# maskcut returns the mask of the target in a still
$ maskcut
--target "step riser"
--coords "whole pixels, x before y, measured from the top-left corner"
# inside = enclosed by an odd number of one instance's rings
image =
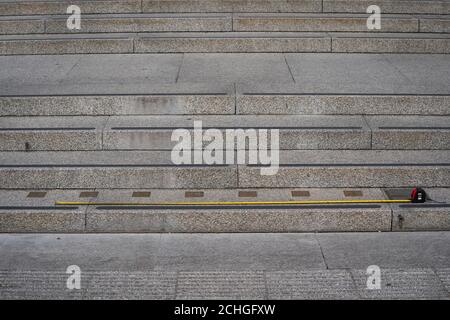
[[[136,13],[141,12],[141,5],[140,0],[121,0],[99,1],[82,1],[76,0],[68,2],[58,1],[49,2],[51,1],[43,2],[30,1],[21,3],[17,2],[5,3],[0,3],[0,15],[35,15],[58,14],[65,14],[69,5],[78,5],[82,9],[82,13]]]
[[[269,188],[290,187],[365,187],[369,188],[374,187],[409,187],[412,185],[419,185],[425,187],[431,187],[446,186],[450,185],[450,166],[444,166],[443,167],[435,166],[417,167],[413,165],[403,166],[382,166],[364,167],[354,166],[350,165],[343,167],[324,166],[320,167],[280,167],[278,173],[273,176],[261,176],[259,168],[245,167],[239,167],[239,186],[245,188],[265,187]]]
[[[249,18],[239,17],[234,20],[233,26],[234,31],[279,32],[364,32],[368,32],[367,23],[367,18],[302,18],[257,18],[253,17]],[[417,19],[393,19],[387,18],[382,21],[382,28],[378,31],[383,32],[418,32],[419,28],[419,23]]]
[[[169,212],[146,210],[102,210],[88,209],[88,212],[67,212],[23,211],[3,212],[0,216],[0,232],[100,232],[129,232],[172,233],[195,232],[199,233],[258,232],[304,232],[391,231],[391,210],[387,208],[381,209],[351,209],[333,210],[329,209],[315,210],[302,209],[298,210],[224,210],[178,211],[173,209]]]
[[[450,53],[450,39],[393,39],[373,38],[367,39],[361,38],[337,38],[333,40],[333,52],[350,53],[431,53],[439,53],[443,54]]]
[[[394,13],[401,14],[399,13],[414,14],[416,13],[421,14],[450,14],[450,6],[448,2],[444,1],[396,1],[388,0],[386,1],[377,1],[375,4],[379,6],[384,13]],[[373,1],[366,0],[360,1],[362,0],[323,0],[323,12],[359,13],[365,13],[368,7],[374,4]]]
[[[426,209],[394,210],[393,214],[389,208],[380,209],[308,210],[282,210],[273,211],[267,210],[255,212],[254,210],[226,210],[203,212],[187,211],[173,212],[157,212],[150,210],[127,210],[102,212],[103,210],[88,209],[66,212],[62,211],[54,212],[30,210],[8,211],[3,211],[0,216],[0,233],[22,233],[26,232],[65,233],[83,232],[92,233],[129,232],[152,233],[243,233],[266,232],[270,233],[285,232],[367,232],[390,231],[437,231],[450,230],[450,217],[448,209]]]
[[[90,168],[81,167],[69,168],[1,168],[1,184],[3,189],[37,189],[41,188],[54,189],[137,188],[230,188],[234,187],[251,188],[301,188],[378,187],[409,187],[413,185],[419,185],[425,187],[444,187],[450,185],[450,167],[430,166],[426,167],[406,166],[383,166],[365,167],[357,166],[336,167],[330,166],[285,168],[281,167],[275,176],[262,176],[260,168],[244,167],[239,167],[239,184],[237,178],[235,166],[220,168],[215,167],[193,168],[168,167],[144,168],[106,168],[102,167]]]
[[[248,17],[212,16],[184,17],[152,17],[118,18],[106,16],[102,18],[83,18],[81,30],[69,30],[66,25],[66,19],[56,19],[36,18],[24,20],[19,20],[12,18],[8,20],[0,20],[0,34],[6,35],[21,34],[39,34],[108,33],[152,32],[276,32],[380,32],[413,33],[417,32],[432,33],[450,33],[450,21],[445,19],[407,18],[383,18],[381,30],[368,30],[366,17],[357,18],[343,17],[263,17],[253,16]]]
[[[141,6],[141,0],[122,0],[120,1],[72,1],[65,3],[57,2],[44,2],[0,3],[0,14],[8,15],[57,14],[65,14],[68,5],[72,4],[79,5],[85,13],[129,13],[150,12],[158,13],[187,12],[307,12],[332,12],[355,13],[366,13],[367,7],[374,3],[370,1],[350,0],[351,1],[323,0],[323,9],[321,0],[300,0],[296,1],[280,0],[254,1],[241,1],[229,0],[213,1],[209,0],[177,1],[143,0]],[[444,1],[378,1],[377,5],[381,7],[384,13],[411,13],[434,14],[450,14],[450,5]]]
[[[389,114],[396,115],[400,114],[415,115],[443,115],[450,114],[450,96],[416,96],[398,95],[394,96],[348,95],[337,96],[327,95],[316,96],[312,95],[243,95],[237,97],[237,114],[329,114],[342,115],[346,114],[351,115],[357,114],[368,115],[374,115]]]
[[[281,150],[375,150],[450,150],[450,130],[383,130],[373,132],[358,130],[284,130],[280,127],[279,146]],[[80,131],[74,131],[69,129],[62,131],[27,131],[25,128],[25,132],[11,131],[0,131],[0,151],[41,151],[92,150],[172,150],[178,143],[171,140],[173,130],[156,130],[146,132],[129,130],[125,131],[111,131],[99,132],[94,130]],[[246,142],[245,149],[254,148]],[[204,142],[203,147],[209,146],[209,142]],[[260,148],[257,142],[256,148]]]
[[[173,39],[167,38],[142,38],[135,41],[135,53],[197,53],[235,53],[246,52],[250,53],[265,52],[331,52],[331,43],[330,39],[324,38],[254,38],[250,39],[240,38],[202,38],[177,38]]]
[[[231,19],[226,17],[208,18],[197,17],[195,18],[175,18],[125,19],[121,19],[116,21],[107,19],[99,19],[95,20],[85,19],[82,20],[82,28],[79,33],[104,33],[127,32],[215,32],[223,32],[232,31],[232,23]],[[47,21],[46,33],[77,33],[67,29],[66,20],[61,21]]]
[[[68,168],[0,168],[0,172],[1,176],[0,181],[3,189],[31,189],[42,188],[59,189],[63,188],[68,189],[80,189],[85,188],[89,189],[102,188],[161,188],[165,189],[178,188],[231,188],[237,186],[237,176],[235,167],[203,167],[199,168],[173,167],[125,167],[113,168],[97,167],[91,168],[70,167]]]
[[[0,97],[0,116],[25,116],[66,115],[148,115],[203,114],[234,114],[235,106],[235,97],[226,95],[150,95],[148,96],[68,96],[28,97]]]
[[[288,114],[347,115],[396,115],[400,114],[417,115],[450,115],[450,96],[408,96],[334,95],[239,95],[235,98],[235,95],[189,95],[183,96],[178,95],[154,96],[70,96],[28,97],[0,97],[0,116],[60,116],[83,115],[156,115],[209,114],[235,114],[235,99],[237,114]]]
[[[126,53],[246,53],[268,52],[275,53],[290,52],[294,53],[307,52],[365,53],[450,53],[450,39],[427,39],[363,38],[335,38],[331,39],[326,37],[310,38],[275,38],[188,38],[157,38],[142,38],[134,39],[130,38],[116,39],[75,39],[43,40],[16,40],[0,41],[0,55],[77,54]]]
[[[18,54],[22,55],[49,54],[88,54],[111,53],[133,53],[133,39],[83,39],[61,40],[37,40],[15,41],[0,41],[0,55],[14,55]]]

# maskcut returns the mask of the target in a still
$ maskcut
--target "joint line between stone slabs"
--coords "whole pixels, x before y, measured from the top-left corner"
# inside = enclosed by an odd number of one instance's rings
[[[328,269],[329,271],[329,267],[326,260],[325,255],[323,251],[323,249],[320,243],[320,241],[317,237],[317,233],[314,233],[314,237],[317,243],[320,250],[323,261],[327,271]]]
[[[288,63],[285,53],[283,53],[284,60],[287,67],[290,75],[293,82],[296,83],[295,78],[292,72],[290,65]]]

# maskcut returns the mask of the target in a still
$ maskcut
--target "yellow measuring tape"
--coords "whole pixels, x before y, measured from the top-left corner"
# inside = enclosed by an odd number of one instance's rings
[[[331,204],[336,204],[375,203],[410,203],[413,201],[408,199],[409,200],[322,200],[300,201],[271,201],[249,202],[177,202],[143,202],[139,203],[133,202],[74,202],[56,201],[55,205],[81,205],[104,206],[240,206],[263,205],[298,205]]]

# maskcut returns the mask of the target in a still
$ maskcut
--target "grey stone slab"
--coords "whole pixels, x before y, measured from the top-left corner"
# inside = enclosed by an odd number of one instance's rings
[[[266,298],[266,290],[263,272],[255,272],[251,271],[243,272],[233,272],[218,271],[214,272],[178,272],[176,299],[227,299],[240,300],[242,299],[261,300]]]
[[[268,53],[291,52],[331,52],[331,39],[325,35],[318,33],[314,34],[292,33],[229,33],[225,32],[223,33],[169,33],[139,34],[135,42],[135,53],[178,53],[182,52],[187,53],[249,53],[264,52]]]
[[[313,235],[305,234],[301,236],[290,234],[267,234],[193,234],[188,236],[184,234],[162,234],[161,239],[161,245],[157,268],[166,271],[241,271],[252,270],[256,271],[273,270],[292,270],[310,268],[325,269],[320,249]]]
[[[103,137],[104,149],[113,150],[124,149],[135,150],[139,149],[156,150],[172,150],[178,142],[172,141],[172,132],[178,128],[192,129],[195,121],[201,121],[204,130],[215,128],[221,131],[224,138],[223,149],[227,148],[225,143],[227,130],[233,129],[254,130],[259,130],[263,128],[278,129],[280,134],[279,149],[370,149],[370,133],[362,119],[358,117],[295,116],[198,116],[194,117],[166,116],[146,116],[144,117],[112,117],[108,123],[108,127],[105,131]],[[253,149],[259,145],[258,141],[254,144],[247,141],[243,147],[238,144],[234,148]],[[204,146],[209,145],[205,141]]]
[[[1,299],[29,299],[33,300],[48,299],[54,300],[67,299],[119,300],[126,299],[150,299],[154,300],[171,299],[175,298],[176,277],[176,273],[145,271],[147,272],[132,272],[126,271],[118,272],[104,271],[100,272],[94,271],[87,271],[82,269],[81,274],[80,289],[71,290],[67,289],[66,283],[69,275],[60,270],[48,271],[4,271],[0,272],[0,276],[2,281],[2,288],[0,292]]]
[[[445,54],[450,53],[450,38],[445,34],[420,34],[416,33],[374,34],[369,33],[361,34],[354,33],[352,34],[338,34],[336,33],[332,35],[332,52],[351,53],[422,53]]]
[[[269,94],[245,94],[237,96],[237,114],[333,114],[340,115],[347,114],[351,115],[360,114],[364,115],[385,114],[396,115],[400,114],[417,115],[447,115],[450,111],[450,96],[446,95],[441,96],[425,95],[342,95],[282,94],[273,95]]]
[[[181,233],[225,233],[234,232],[239,233],[266,232],[328,232],[351,231],[389,231],[391,227],[391,209],[387,206],[336,206],[332,207],[320,206],[299,206],[287,208],[261,207],[234,208],[225,206],[221,208],[212,207],[204,208],[172,208],[141,206],[121,206],[103,207],[99,205],[89,209],[87,215],[87,230],[91,232],[158,232]],[[256,200],[240,199],[240,201],[248,201],[252,202]],[[130,201],[134,203],[142,203],[142,201]]]
[[[37,118],[21,117],[2,117],[0,120],[0,150],[5,151],[25,151],[48,150],[102,150],[102,132],[107,120],[105,117],[85,117],[81,118],[77,117],[41,117]]]
[[[209,82],[216,81],[228,83],[241,82],[245,83],[250,82],[255,82],[259,83],[264,82],[293,83],[292,77],[286,64],[283,55],[277,54],[243,54],[188,54],[184,55],[183,65],[180,70],[178,81],[182,83],[201,82]]]
[[[408,1],[383,0],[376,3],[384,13],[409,13],[432,14],[448,14],[450,9],[449,5],[447,1],[420,1],[414,0]],[[374,3],[368,0],[323,0],[323,12],[342,12],[361,13],[365,13],[368,7]]]
[[[160,243],[160,235],[152,234],[123,234],[117,235],[103,234],[0,234],[2,258],[0,264],[2,270],[45,271],[61,270],[65,272],[68,266],[75,264],[85,271],[150,271],[154,269]]]
[[[3,116],[38,116],[79,115],[120,115],[179,114],[229,114],[234,113],[235,103],[234,97],[223,93],[210,94],[166,94],[118,96],[60,96],[0,97],[0,114]]]
[[[449,19],[444,16],[442,18],[432,17],[434,18],[420,17],[420,32],[431,32],[446,33],[450,33],[450,19]]]
[[[407,270],[401,269],[381,269],[381,289],[367,289],[367,279],[366,270],[351,270],[354,279],[360,295],[363,299],[437,299],[448,298],[448,293],[433,270],[431,269],[412,269],[408,268]]]
[[[70,55],[48,56],[8,56],[0,57],[0,64],[5,71],[0,78],[2,86],[19,86],[23,88],[28,85],[39,85],[53,88],[53,95],[65,95],[63,87],[67,85],[73,86],[82,85],[95,90],[96,83],[111,86],[110,93],[117,95],[117,87],[121,86],[126,87],[134,87],[144,93],[150,93],[158,87],[166,83],[174,83],[176,79],[178,70],[182,60],[182,55],[112,55],[86,55],[78,56]],[[42,87],[35,95],[46,95]],[[87,93],[101,94],[100,90]],[[24,95],[26,90],[22,89],[19,95]],[[154,88],[148,83],[155,83]],[[178,90],[173,88],[174,93]]]
[[[79,60],[79,57],[75,56],[8,56],[0,56],[0,64],[2,71],[0,78],[1,87],[14,86],[20,87],[27,83],[53,83],[58,81],[66,76],[70,69],[74,67]]]
[[[14,188],[18,189],[39,188],[58,189],[62,188],[77,189],[86,188],[90,189],[97,188],[189,188],[236,187],[237,181],[236,166],[176,166],[171,163],[170,152],[141,153],[137,152],[66,152],[41,152],[25,153],[15,152],[1,153],[2,161],[2,187],[9,189]]]
[[[231,15],[217,14],[202,15],[198,14],[158,15],[142,14],[128,15],[99,15],[98,16],[90,15],[82,20],[82,25],[80,30],[72,31],[68,29],[66,24],[67,18],[53,19],[46,21],[46,33],[101,33],[106,32],[110,33],[121,32],[217,32],[232,31],[232,24]]]
[[[345,270],[304,270],[306,271],[276,272],[266,272],[268,295],[269,299],[283,300],[314,299],[357,299],[358,295],[353,281],[349,272]]]
[[[174,299],[177,286],[177,274],[173,272],[160,272],[146,271],[124,272],[86,272],[81,280],[85,282],[82,285],[81,292],[83,295],[83,299],[108,300],[167,300]]]
[[[400,207],[402,208],[395,207],[393,210],[393,225],[392,227],[394,231],[417,231],[428,230],[426,231],[435,230],[450,230],[450,207],[441,207],[426,208],[414,208]]]
[[[4,35],[9,34],[26,34],[45,33],[45,24],[44,20],[38,19],[26,19],[28,20],[20,19],[0,19],[0,34]]]
[[[408,80],[418,86],[425,83],[430,87],[438,88],[442,88],[445,86],[449,87],[450,83],[450,55],[415,55],[386,55],[386,61],[404,75]]]
[[[391,206],[393,210],[393,230],[400,231],[438,230],[450,230],[450,208],[448,205],[450,198],[450,191],[445,188],[427,188],[426,190],[429,201],[427,202],[425,206],[416,206],[393,204]]]
[[[63,78],[58,81],[59,85],[78,83],[82,83],[85,85],[100,83],[111,84],[129,83],[127,85],[143,83],[175,83],[178,70],[182,62],[182,55],[91,55],[80,57],[76,65]]]
[[[0,232],[16,233],[27,232],[84,232],[85,226],[85,207],[78,207],[74,206],[67,209],[49,209],[44,207],[38,209],[34,208],[0,207]]]
[[[120,35],[114,34],[92,34],[92,36],[83,35],[78,37],[75,35],[64,35],[64,38],[57,35],[28,35],[0,36],[0,55],[29,55],[52,54],[78,54],[111,53],[133,53],[133,40],[130,35],[124,34]]]
[[[159,0],[143,0],[143,11],[146,12],[320,12],[322,8],[321,1],[315,0],[267,0],[245,1],[221,0],[197,0],[191,1],[181,0],[167,0],[163,1]]]
[[[445,287],[448,293],[449,291],[450,293],[450,268],[438,268],[434,270]]]
[[[63,270],[56,270],[52,271],[0,271],[0,277],[2,285],[0,289],[0,298],[7,300],[45,300],[49,299],[54,300],[77,300],[82,298],[82,293],[78,290],[68,290],[66,284],[68,276]]]
[[[52,0],[48,1],[37,1],[31,0],[29,1],[4,1],[0,2],[0,15],[35,15],[58,14],[66,14],[67,7],[71,5],[79,5],[83,13],[118,13],[141,12],[141,0],[104,0],[86,1],[82,0],[68,1],[56,1]]]
[[[310,151],[292,151],[286,150],[280,153],[280,166],[278,172],[274,175],[260,175],[261,168],[257,166],[239,166],[239,187],[246,187],[409,187],[413,185],[420,185],[426,187],[446,187],[449,182],[448,151],[370,151],[339,151],[326,151],[322,150]]]
[[[238,31],[248,31],[269,32],[273,31],[282,32],[290,32],[294,31],[303,32],[368,32],[367,23],[367,15],[329,14],[277,14],[271,13],[269,14],[240,14],[234,16],[233,30]],[[383,15],[383,22],[380,30],[374,30],[377,32],[417,32],[419,28],[418,19],[406,16],[399,16]]]
[[[286,58],[296,83],[294,87],[300,88],[305,93],[315,93],[319,92],[328,94],[333,93],[356,93],[358,92],[366,94],[375,93],[393,93],[397,94],[402,93],[404,86],[411,86],[411,82],[400,72],[387,61],[385,55],[370,55],[328,54],[287,54]],[[446,58],[437,57],[438,61]],[[406,66],[412,68],[412,63]],[[424,74],[429,75],[430,71]],[[290,89],[285,88],[286,91]]]
[[[110,167],[106,166],[94,167],[48,167],[44,168],[37,166],[38,167],[16,168],[2,168],[2,186],[7,189],[28,188],[62,188],[75,189],[86,188],[90,189],[106,187],[115,188],[189,188],[236,187],[236,169],[232,167],[203,167],[199,168],[195,167],[168,167],[164,166],[150,167]]]
[[[448,267],[450,263],[450,250],[448,244],[449,237],[448,232],[411,232],[400,233],[363,233],[341,234],[318,234],[317,236],[324,254],[325,260],[330,269],[343,268],[348,268],[366,270],[369,265],[377,265],[382,269],[405,268],[409,268],[413,267],[417,268]]]
[[[166,214],[165,227],[165,232],[244,232],[335,232],[358,231],[390,231],[391,213],[390,209],[385,208],[333,209],[323,207],[319,209],[313,209],[309,208],[265,210],[261,209],[209,210],[193,210],[181,212],[171,211]]]
[[[367,116],[366,118],[372,129],[372,149],[379,149],[449,149],[450,145],[450,118],[442,116],[437,117],[427,116]]]

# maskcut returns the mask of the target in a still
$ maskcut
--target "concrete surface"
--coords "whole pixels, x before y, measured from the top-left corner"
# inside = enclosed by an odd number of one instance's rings
[[[120,234],[98,235],[29,235],[8,234],[0,235],[0,279],[2,283],[0,297],[4,299],[18,298],[41,299],[222,299],[449,299],[450,250],[448,246],[449,232],[415,232],[411,233],[293,234],[252,234],[204,235],[200,234],[158,235]],[[81,290],[66,290],[66,268],[70,265],[78,265],[81,269]],[[377,264],[381,270],[381,290],[368,290],[366,286],[366,267]]]

